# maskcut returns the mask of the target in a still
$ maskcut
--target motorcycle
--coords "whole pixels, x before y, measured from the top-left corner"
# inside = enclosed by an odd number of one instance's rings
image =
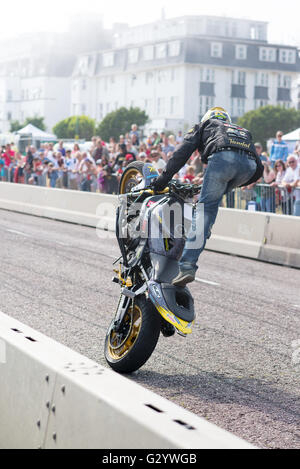
[[[156,347],[160,333],[167,338],[176,332],[185,337],[191,333],[195,315],[193,298],[187,287],[177,287],[172,284],[172,280],[179,272],[179,261],[184,247],[187,233],[191,225],[193,211],[195,207],[194,196],[200,192],[201,187],[172,180],[164,191],[155,194],[151,187],[151,181],[159,175],[150,163],[134,162],[126,167],[119,184],[119,204],[116,214],[116,233],[121,255],[114,263],[120,262],[112,281],[120,285],[121,292],[116,312],[106,334],[104,351],[107,364],[118,373],[131,373],[144,365]]]

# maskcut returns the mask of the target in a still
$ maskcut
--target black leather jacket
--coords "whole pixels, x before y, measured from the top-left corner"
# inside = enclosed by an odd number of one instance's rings
[[[203,163],[208,163],[208,157],[214,153],[225,150],[241,150],[251,155],[256,160],[257,166],[257,170],[250,180],[243,185],[247,185],[257,181],[262,176],[263,170],[263,166],[259,157],[256,153],[251,134],[248,130],[240,127],[234,124],[228,124],[216,119],[209,119],[203,123],[195,126],[186,134],[182,143],[178,146],[163,172],[158,178],[155,183],[155,189],[160,190],[164,188],[172,178],[174,174],[178,172],[184,165],[197,148],[201,155],[201,159]]]

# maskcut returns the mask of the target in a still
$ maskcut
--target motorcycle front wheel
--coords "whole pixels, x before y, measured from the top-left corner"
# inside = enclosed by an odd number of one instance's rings
[[[130,373],[135,371],[145,364],[153,352],[157,343],[159,337],[161,324],[160,317],[150,300],[143,296],[134,299],[134,305],[129,307],[120,326],[116,332],[113,325],[108,330],[105,340],[105,357],[108,364],[113,370],[122,373]]]

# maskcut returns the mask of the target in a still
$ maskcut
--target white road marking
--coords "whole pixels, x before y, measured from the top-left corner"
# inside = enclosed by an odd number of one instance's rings
[[[220,284],[212,281],[204,280],[206,279],[201,279],[197,277],[194,279],[199,282],[205,283],[210,285],[219,286],[220,286]]]
[[[17,234],[27,237],[31,237],[31,236],[27,234],[16,230],[10,229],[6,229],[6,231],[16,234]]]
[[[293,307],[300,308],[300,305],[293,305]]]

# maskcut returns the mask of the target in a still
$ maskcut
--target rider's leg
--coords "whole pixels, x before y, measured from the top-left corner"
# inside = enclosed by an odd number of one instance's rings
[[[173,281],[174,285],[182,286],[194,280],[197,268],[196,264],[201,253],[204,249],[207,240],[210,236],[212,227],[215,222],[220,202],[224,194],[246,181],[254,174],[256,166],[255,161],[247,159],[247,156],[231,151],[227,151],[214,154],[210,159],[203,181],[203,185],[196,211],[195,222],[189,233],[183,253],[179,263],[180,271],[178,275]]]

